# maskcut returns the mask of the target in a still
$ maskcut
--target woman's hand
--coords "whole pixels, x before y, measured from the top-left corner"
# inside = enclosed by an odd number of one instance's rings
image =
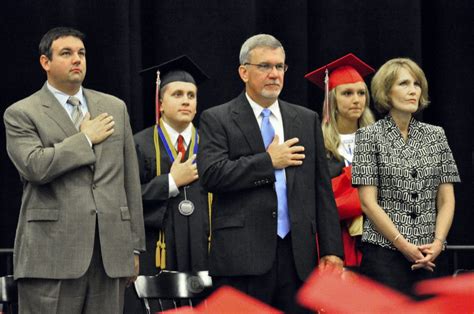
[[[429,265],[433,264],[434,266],[434,262],[439,255],[443,249],[443,243],[436,239],[430,244],[423,245],[418,247],[418,249],[424,256],[424,258],[415,261],[415,264],[412,265],[412,270],[418,269],[421,268],[425,268],[421,265]]]
[[[414,270],[422,268],[432,272],[436,266],[434,262],[433,254],[432,250],[431,245],[422,246],[422,247],[418,247],[415,245],[410,243],[404,239],[400,245],[397,245],[398,250],[404,255],[407,260],[414,263],[410,269]],[[423,247],[423,251],[421,248]]]

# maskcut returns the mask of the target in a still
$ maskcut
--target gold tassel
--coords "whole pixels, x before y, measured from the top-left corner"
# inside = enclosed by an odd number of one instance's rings
[[[159,232],[158,240],[156,245],[155,262],[157,268],[160,268],[161,262],[161,240],[162,242],[161,235],[161,229]]]
[[[210,252],[211,241],[212,235],[212,221],[211,223],[212,215],[212,207],[213,195],[212,193],[208,193],[208,211],[209,223],[209,227],[208,246],[208,252]]]
[[[166,251],[165,234],[163,230],[160,230],[156,247],[155,262],[156,267],[162,269],[162,270],[166,268]]]
[[[162,238],[163,240],[161,244],[161,268],[162,270],[166,269],[166,251],[165,234],[163,230],[162,232]]]

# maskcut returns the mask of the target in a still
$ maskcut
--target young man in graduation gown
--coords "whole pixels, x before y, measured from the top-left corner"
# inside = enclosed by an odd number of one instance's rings
[[[134,135],[139,164],[147,244],[147,253],[141,255],[142,267],[141,274],[155,274],[161,269],[184,271],[198,271],[207,269],[209,222],[208,196],[199,183],[195,160],[199,142],[197,131],[192,122],[196,113],[197,101],[197,85],[208,77],[185,55],[144,71],[160,71],[161,81],[159,89],[156,125],[150,127]]]
[[[156,110],[156,124],[134,135],[138,159],[143,202],[146,237],[146,253],[140,254],[140,275],[156,275],[160,270],[193,271],[208,270],[209,209],[208,204],[208,195],[200,185],[195,161],[199,140],[197,131],[192,122],[196,114],[197,100],[197,85],[208,78],[188,56],[182,56],[142,71],[140,73],[157,75]]]

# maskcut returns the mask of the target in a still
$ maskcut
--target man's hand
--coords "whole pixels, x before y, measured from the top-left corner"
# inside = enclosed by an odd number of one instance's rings
[[[139,256],[138,254],[134,254],[134,269],[135,275],[131,277],[127,278],[127,281],[126,286],[129,287],[136,279],[139,274]]]
[[[338,256],[332,255],[325,255],[327,256],[322,256],[319,261],[317,268],[319,272],[330,273],[339,274],[337,275],[343,274],[344,269],[343,266],[343,261]]]
[[[305,155],[303,154],[304,150],[304,146],[293,146],[299,142],[299,138],[293,138],[288,140],[281,144],[279,144],[279,140],[278,135],[275,135],[273,140],[268,147],[267,151],[270,155],[274,169],[283,169],[289,166],[297,166],[302,165]]]
[[[80,126],[80,131],[84,133],[89,139],[93,144],[98,144],[102,142],[110,136],[114,131],[113,127],[115,123],[112,116],[107,113],[103,113],[93,119],[90,119],[90,114],[87,112]]]
[[[173,163],[171,167],[170,172],[177,186],[180,187],[191,183],[198,179],[197,164],[193,163],[196,157],[195,153],[187,160],[185,162],[181,162],[182,155],[180,152]]]

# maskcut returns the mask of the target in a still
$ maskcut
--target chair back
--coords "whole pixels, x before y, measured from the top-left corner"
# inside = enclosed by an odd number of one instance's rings
[[[453,275],[451,276],[456,277],[459,275],[471,273],[474,273],[474,269],[456,269],[453,274]]]
[[[17,285],[12,275],[0,277],[0,313],[8,313],[8,312],[12,313],[13,305],[17,303],[18,299]]]
[[[185,300],[192,308],[193,304],[192,299],[202,299],[208,295],[212,286],[212,280],[207,271],[193,272],[181,272],[164,270],[153,276],[146,276],[144,275],[138,276],[134,284],[137,295],[142,301],[145,307],[146,313],[151,313],[150,306],[148,300],[153,299],[158,300],[162,311],[164,309],[162,300],[172,300],[174,308],[177,308],[180,300]]]

